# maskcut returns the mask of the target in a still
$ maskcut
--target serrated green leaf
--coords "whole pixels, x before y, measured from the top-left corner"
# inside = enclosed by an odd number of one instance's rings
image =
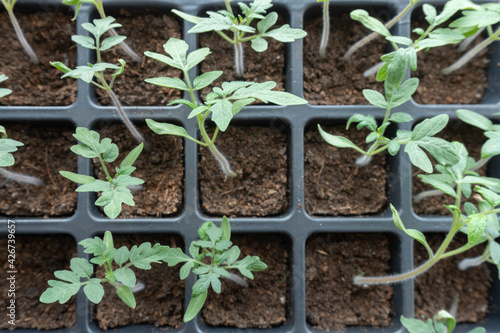
[[[364,89],[362,92],[364,96],[371,105],[377,106],[383,109],[387,109],[388,105],[387,101],[386,101],[384,96],[382,94],[375,90],[368,89]]]
[[[494,264],[499,265],[500,263],[500,244],[494,241],[490,241],[489,244],[490,248],[490,252],[491,258]]]
[[[53,303],[57,301],[61,304],[65,303],[80,290],[81,284],[71,284],[60,281],[54,280],[48,280],[49,287],[46,291],[42,293],[39,300],[43,303]]]
[[[76,192],[94,192],[109,191],[110,189],[110,183],[106,181],[103,181],[98,179],[91,183],[86,183],[80,186],[76,189]]]
[[[71,271],[65,270],[59,270],[54,272],[54,276],[59,279],[65,281],[72,283],[80,283],[80,278],[78,275]]]
[[[492,121],[476,112],[464,109],[457,109],[456,113],[459,119],[466,123],[479,128],[485,131],[491,130],[493,125]]]
[[[82,258],[72,258],[70,261],[70,269],[76,274],[80,277],[85,277],[89,278],[92,276],[93,272],[93,266],[86,259]]]
[[[420,123],[415,126],[412,132],[411,139],[415,141],[419,140],[427,136],[432,136],[438,133],[445,128],[447,124],[449,119],[448,115],[444,114],[439,115],[431,118],[426,119]]]
[[[114,261],[120,266],[124,264],[129,258],[129,251],[127,247],[123,246],[122,247],[116,250],[114,254]]]
[[[489,138],[483,145],[481,151],[481,158],[484,159],[495,156],[500,154],[500,132],[485,132],[485,135]]]
[[[78,35],[74,35],[72,36],[71,37],[72,41],[88,49],[96,49],[95,42],[94,38],[86,36]]]
[[[474,214],[468,217],[470,220],[468,224],[467,223],[468,229],[468,243],[474,245],[478,243],[481,238],[482,235],[487,226],[487,220],[486,216],[478,214]]]
[[[178,263],[192,261],[193,259],[188,256],[179,248],[170,248],[167,253],[167,254],[162,260],[166,262],[170,268],[171,267],[177,265]]]
[[[195,90],[199,90],[211,84],[218,78],[223,74],[223,71],[213,71],[205,73],[195,78],[193,82],[193,89]]]
[[[101,48],[100,46],[101,51],[107,50],[119,44],[124,41],[127,37],[125,36],[112,36],[104,39],[101,43]]]
[[[221,131],[225,131],[229,125],[229,124],[233,117],[232,108],[232,103],[227,100],[219,100],[208,109],[212,112],[211,118],[214,123],[218,126]]]
[[[367,11],[358,9],[351,12],[350,15],[351,19],[361,22],[364,26],[370,30],[380,34],[385,37],[391,36],[389,30],[385,27],[383,23],[372,17],[371,17]]]
[[[444,165],[454,165],[459,162],[459,156],[456,150],[454,145],[450,143],[443,139],[435,137],[430,137],[426,136],[418,141],[416,143],[421,147],[425,149],[437,160],[439,164]]]
[[[392,204],[390,204],[390,208],[392,212],[393,220],[396,227],[406,233],[406,234],[420,243],[424,246],[429,254],[433,254],[432,250],[428,244],[425,235],[421,232],[415,229],[407,229],[404,225],[402,221],[398,212]]]
[[[394,108],[405,103],[410,100],[417,88],[419,83],[419,78],[410,78],[401,84],[401,85],[394,93],[391,100],[388,100],[392,108]]]
[[[448,195],[449,195],[455,198],[457,197],[457,195],[454,189],[448,184],[442,181],[439,176],[442,176],[440,175],[420,175],[417,177],[421,178],[423,182],[432,185],[432,186]]]
[[[432,173],[433,170],[431,162],[423,150],[414,142],[411,142],[406,145],[404,150],[409,156],[411,163],[415,166],[419,168],[428,173]]]

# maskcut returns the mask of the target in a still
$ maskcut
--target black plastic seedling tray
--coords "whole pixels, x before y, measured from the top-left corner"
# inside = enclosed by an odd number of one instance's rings
[[[372,106],[317,106],[309,105],[282,107],[263,105],[249,106],[235,117],[235,122],[242,125],[256,123],[269,127],[279,121],[288,135],[289,183],[288,209],[281,216],[231,218],[233,233],[271,233],[283,236],[288,242],[290,275],[287,281],[287,300],[286,321],[284,325],[265,330],[271,332],[312,332],[313,328],[306,322],[306,271],[305,256],[306,242],[311,235],[325,233],[383,233],[389,237],[391,257],[391,272],[409,271],[413,266],[413,240],[395,228],[389,208],[377,215],[354,217],[318,217],[309,215],[305,210],[304,177],[304,134],[306,129],[320,121],[344,125],[353,112],[373,115],[381,120],[384,111]],[[130,233],[152,233],[175,234],[181,236],[186,247],[197,237],[197,229],[205,220],[220,221],[201,212],[199,201],[197,165],[199,148],[192,141],[184,140],[185,187],[182,209],[176,216],[164,218],[107,219],[93,205],[95,198],[93,194],[79,192],[76,213],[70,217],[44,219],[21,217],[8,217],[16,221],[16,232],[19,237],[26,234],[64,234],[72,236],[77,242],[110,230],[113,234]],[[119,122],[112,106],[101,106],[96,102],[94,89],[78,79],[78,95],[75,103],[65,107],[0,106],[0,123],[63,123],[95,129],[103,122]],[[446,232],[451,222],[449,217],[416,215],[412,208],[412,190],[411,165],[405,153],[388,158],[389,168],[388,192],[389,200],[399,211],[406,227],[418,229],[425,233]],[[219,8],[222,1],[190,0],[149,0],[131,1],[105,0],[108,13],[120,8],[168,12],[173,8],[195,15],[203,10]],[[345,332],[403,332],[399,319],[401,315],[412,317],[414,313],[414,287],[413,280],[394,285],[392,304],[393,314],[390,325],[384,328],[348,327]],[[193,137],[198,133],[195,123],[186,119],[188,110],[183,106],[124,107],[132,120],[139,123],[148,118],[182,124]],[[494,45],[491,53],[488,74],[488,88],[481,104],[465,106],[486,116],[498,112],[500,100],[500,75],[497,65],[500,61],[500,53]],[[286,45],[286,91],[303,97],[303,61],[302,54],[303,40]],[[307,15],[318,15],[320,8],[316,0],[274,0],[275,8],[288,19],[291,27],[302,27]],[[491,269],[493,284],[490,292],[489,315],[477,325],[459,324],[456,332],[466,332],[476,326],[484,326],[489,333],[500,333],[500,285],[495,267]],[[408,129],[422,119],[443,113],[456,120],[455,111],[462,105],[421,105],[411,101],[399,107],[400,111],[412,114],[414,123],[398,124],[395,129]],[[51,331],[56,332],[102,332],[93,318],[90,304],[81,291],[77,297],[77,319],[74,328]],[[365,1],[331,0],[331,6],[347,11],[356,8],[382,7],[393,14],[400,11],[408,2],[399,0],[381,0]],[[250,332],[263,330],[209,327],[199,317],[177,329],[168,328],[168,332]],[[20,0],[16,6],[18,11],[59,11],[68,8],[55,0]],[[96,16],[92,6],[83,6],[77,21],[77,34],[86,34],[80,25]],[[162,332],[166,329],[149,325],[138,325],[115,329],[119,332]],[[408,15],[392,29],[396,34],[410,36],[410,15]],[[198,36],[185,33],[191,27],[191,23],[182,23],[182,35],[192,50],[196,48]],[[91,164],[88,160],[78,157],[78,173],[92,174]],[[78,46],[78,64],[87,64],[90,60],[90,53]],[[490,164],[489,173],[493,176],[500,177],[500,164],[497,160]],[[184,308],[189,300],[194,279],[186,280]],[[79,245],[77,255],[86,257]],[[427,1],[441,6],[443,1]],[[6,235],[7,229],[2,227],[1,234]],[[18,330],[22,332],[33,332],[33,330]]]

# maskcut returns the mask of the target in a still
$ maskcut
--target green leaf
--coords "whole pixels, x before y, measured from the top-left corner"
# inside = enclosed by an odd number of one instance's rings
[[[386,101],[384,96],[382,94],[375,90],[367,89],[362,90],[364,96],[371,105],[377,106],[383,109],[387,109],[388,105],[387,101]]]
[[[122,284],[131,288],[135,286],[136,282],[136,277],[134,272],[129,268],[119,268],[115,270],[115,274],[116,280],[122,283]]]
[[[231,230],[229,221],[226,216],[223,216],[221,225],[222,235],[221,240],[228,241],[231,239]]]
[[[456,111],[456,112],[459,119],[466,123],[479,128],[485,131],[491,130],[493,125],[493,122],[487,118],[475,112],[468,110],[464,109],[460,109]]]
[[[127,247],[123,246],[122,247],[116,250],[114,254],[114,259],[116,263],[120,266],[124,264],[129,258],[129,251]]]
[[[87,183],[80,186],[76,189],[76,192],[94,192],[109,191],[110,189],[110,185],[111,185],[108,181],[96,180],[95,181],[91,183]]]
[[[433,333],[435,332],[429,330],[429,326],[423,322],[419,320],[411,318],[407,318],[403,316],[400,318],[402,325],[407,329],[409,333]]]
[[[53,303],[57,301],[61,304],[65,303],[80,290],[81,284],[71,284],[60,281],[54,280],[48,280],[49,287],[46,291],[42,293],[39,300],[43,303]]]
[[[263,36],[274,38],[277,41],[285,43],[292,42],[298,39],[304,38],[307,34],[304,30],[296,28],[291,28],[287,23],[279,28],[270,31],[265,33]]]
[[[91,279],[87,285],[85,285],[83,289],[85,294],[90,301],[95,304],[98,304],[102,299],[104,295],[104,290],[100,282],[100,279]]]
[[[481,158],[484,159],[495,156],[500,154],[500,132],[485,132],[485,134],[489,139],[483,144],[481,152]]]
[[[396,112],[398,113],[394,113],[389,117],[389,121],[397,123],[411,122],[413,119],[414,118],[410,115],[406,113]]]
[[[358,123],[357,127],[358,131],[364,127],[366,127],[372,131],[377,131],[377,124],[373,116],[368,116],[360,114],[354,114],[349,118],[347,123],[346,125],[346,129],[348,129],[351,123],[356,122]]]
[[[192,261],[193,259],[188,256],[179,248],[170,248],[168,251],[166,256],[162,260],[166,262],[170,268],[171,267],[177,265],[178,263]]]
[[[209,48],[201,48],[191,52],[188,56],[187,54],[186,66],[186,70],[189,70],[197,65],[204,60],[211,53]]]
[[[480,194],[481,194],[482,197],[493,207],[500,205],[500,195],[490,190],[479,186],[475,186],[473,190]]]
[[[441,114],[432,118],[426,119],[420,123],[415,126],[412,132],[411,139],[415,141],[419,140],[427,136],[432,136],[436,134],[446,127],[448,122],[449,118],[446,114]]]
[[[454,145],[450,143],[443,139],[435,137],[425,137],[416,142],[419,146],[425,149],[437,160],[439,164],[444,165],[453,165],[459,162],[459,155],[458,155]]]
[[[80,278],[78,275],[71,271],[65,270],[59,270],[54,272],[54,276],[59,279],[65,281],[72,283],[80,283]]]
[[[72,172],[66,171],[59,171],[60,174],[64,177],[74,182],[79,184],[83,184],[92,183],[96,181],[96,179],[90,176],[78,174]]]
[[[423,4],[422,9],[425,15],[425,18],[429,25],[431,25],[434,23],[437,16],[437,12],[435,7],[429,4]]]
[[[208,291],[206,291],[198,295],[193,295],[188,305],[188,307],[184,316],[183,321],[187,322],[193,319],[199,312],[202,308],[204,304],[207,297]]]
[[[400,146],[399,142],[392,140],[388,145],[388,152],[393,156],[397,154],[399,152]]]
[[[175,9],[174,9],[171,11],[185,20],[189,22],[197,24],[198,23],[202,20],[200,19],[202,18],[187,14]]]
[[[149,128],[154,132],[161,135],[174,135],[183,137],[187,138],[191,140],[196,140],[190,136],[183,127],[171,124],[165,123],[160,123],[150,119],[146,119],[146,122]]]
[[[145,79],[146,82],[149,83],[160,86],[165,87],[182,90],[188,90],[188,88],[184,81],[178,78],[160,77],[156,77],[158,78],[153,78]]]
[[[218,31],[227,30],[231,28],[236,28],[236,26],[230,18],[215,12],[207,11],[208,17],[202,17],[199,22],[192,28],[187,33],[200,33],[212,31]]]
[[[432,186],[448,195],[453,196],[451,197],[457,198],[457,195],[454,189],[450,185],[443,181],[443,176],[441,175],[418,175],[418,177],[422,179],[423,182],[432,185]]]
[[[110,36],[112,37],[108,37],[101,42],[101,51],[103,51],[109,49],[114,46],[117,45],[122,42],[128,37],[124,36]]]
[[[409,46],[413,44],[413,42],[410,38],[399,36],[388,36],[390,37],[386,37],[386,40],[393,42],[397,44],[400,44],[405,46]]]
[[[233,117],[232,108],[232,103],[226,100],[221,100],[212,105],[209,110],[212,112],[211,120],[219,127],[221,131],[225,131],[229,125],[229,124]]]
[[[144,144],[142,143],[141,143],[131,151],[120,164],[120,168],[122,168],[122,169],[133,165],[139,156],[143,149]]]
[[[425,153],[417,144],[413,142],[409,142],[405,147],[404,151],[409,155],[410,160],[413,165],[419,168],[428,173],[432,173],[433,170],[431,162]]]
[[[195,78],[193,82],[193,89],[195,90],[199,90],[211,84],[218,78],[223,74],[223,71],[212,71],[203,74]]]
[[[487,226],[487,220],[486,216],[478,214],[474,214],[468,217],[470,220],[468,224],[468,243],[474,245],[478,244],[480,239],[483,233]]]
[[[392,109],[410,100],[417,88],[419,83],[419,78],[410,78],[403,83],[395,92],[392,96],[392,99],[389,101]]]
[[[443,322],[447,329],[447,332],[451,332],[455,329],[456,323],[455,319],[454,318],[451,314],[444,310],[440,310],[435,317],[434,320]]]
[[[494,11],[482,10],[475,11],[463,11],[461,17],[451,23],[449,26],[453,28],[460,28],[471,27],[480,28],[490,26],[500,22],[500,14]]]
[[[134,296],[130,288],[129,287],[124,285],[125,286],[122,286],[118,287],[116,291],[119,298],[129,307],[134,309],[136,306],[136,301]]]
[[[384,87],[386,99],[390,104],[395,97],[406,74],[408,66],[408,60],[405,55],[405,51],[403,49],[399,49],[399,50],[395,52],[392,60],[389,64],[387,68],[387,74],[384,83]]]
[[[500,263],[500,244],[494,241],[490,241],[489,244],[490,248],[490,252],[491,258],[494,264],[499,265]]]
[[[415,229],[407,229],[404,225],[402,221],[398,212],[392,204],[390,204],[390,208],[392,212],[393,220],[396,227],[406,233],[406,234],[420,243],[425,247],[429,254],[433,254],[432,250],[428,244],[425,235],[421,232]]]
[[[270,28],[276,24],[278,18],[278,14],[276,12],[272,12],[265,16],[265,18],[258,22],[257,27],[258,33],[262,34],[266,33]]]
[[[74,273],[80,277],[84,277],[89,278],[92,276],[93,272],[93,265],[88,262],[87,259],[81,258],[72,258],[70,261],[70,268]]]
[[[333,135],[326,132],[321,129],[320,125],[318,125],[318,129],[323,139],[329,144],[336,147],[341,148],[352,148],[361,153],[364,153],[364,151],[358,147],[348,139],[344,137]]]
[[[94,38],[86,36],[78,35],[74,35],[72,36],[71,37],[72,41],[88,49],[96,49],[95,42]]]
[[[358,9],[351,12],[350,15],[351,19],[361,22],[364,26],[370,30],[380,34],[385,37],[391,36],[389,31],[384,25],[384,24],[369,15],[367,11]]]
[[[260,37],[258,37],[251,40],[251,46],[254,51],[259,52],[263,52],[267,50],[268,46],[268,42],[264,39]]]

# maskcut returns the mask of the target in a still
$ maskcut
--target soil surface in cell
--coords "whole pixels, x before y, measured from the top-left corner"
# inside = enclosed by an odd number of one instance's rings
[[[179,328],[182,324],[184,292],[184,281],[180,280],[179,274],[180,264],[176,267],[168,267],[166,263],[158,264],[153,263],[150,270],[144,270],[133,267],[138,282],[143,284],[145,288],[133,294],[137,303],[135,309],[128,307],[116,294],[115,288],[109,284],[104,284],[105,295],[102,301],[95,308],[94,314],[100,328],[105,330],[117,327],[141,324]],[[160,235],[117,234],[113,235],[115,248],[126,246],[129,250],[134,244],[138,246],[145,242],[150,242],[152,246],[157,243],[166,246],[183,248],[182,240],[178,236]],[[101,268],[96,275],[103,277],[104,272]]]
[[[316,126],[312,126],[310,130],[306,131],[304,143],[305,155],[305,199],[306,211],[312,215],[356,215],[381,213],[387,203],[387,167],[384,153],[376,155],[367,166],[356,166],[356,159],[361,155],[352,149],[342,148],[337,148],[328,144],[320,135]],[[333,135],[345,136],[362,148],[367,131],[359,131],[354,128],[346,131],[345,126],[341,126],[322,126],[323,130]]]
[[[243,78],[238,77],[235,70],[235,55],[234,46],[227,41],[223,40],[221,36],[214,32],[200,35],[200,47],[209,47],[212,53],[200,64],[202,74],[211,71],[223,71],[223,74],[215,81],[214,85],[219,86],[224,82],[239,81],[250,81],[260,83],[268,81],[272,81],[276,82],[276,90],[284,91],[285,75],[285,44],[277,41],[271,38],[265,38],[268,43],[268,49],[263,52],[256,52],[251,47],[251,42],[247,42],[243,44],[244,74]],[[284,18],[280,17],[276,25],[270,29],[275,29],[285,24]],[[202,89],[201,94],[203,98],[211,91],[210,87]]]
[[[348,326],[360,326],[383,327],[390,325],[392,312],[391,307],[391,300],[393,293],[393,288],[389,285],[365,287],[354,285],[352,281],[355,276],[362,274],[369,276],[387,275],[390,271],[390,262],[389,242],[386,236],[379,234],[329,234],[325,235],[316,235],[308,240],[306,250],[306,308],[307,322],[318,330],[343,330]]]
[[[0,304],[2,308],[2,315],[0,319],[0,330],[18,329],[49,330],[73,327],[76,322],[76,302],[73,296],[65,305],[58,302],[47,304],[42,303],[38,300],[42,294],[49,287],[47,280],[58,280],[54,275],[55,271],[69,269],[71,259],[76,256],[76,243],[72,237],[65,235],[50,235],[38,236],[26,235],[15,232],[15,238],[10,239],[4,234],[0,239],[0,252],[3,259],[0,289]],[[9,306],[14,297],[9,297],[10,292],[16,293],[14,307],[15,319],[7,316],[8,312],[4,310]],[[8,251],[15,248],[15,257],[13,261],[8,261]],[[23,229],[19,225],[15,225],[16,231]],[[11,239],[15,239],[15,243],[7,242]],[[15,326],[8,322],[13,319]],[[15,279],[6,280],[14,275]],[[9,271],[17,271],[11,275]],[[4,230],[8,230],[6,224]]]
[[[482,130],[466,124],[462,122],[452,122],[444,130],[436,135],[450,142],[455,141],[463,143],[471,156],[477,161],[481,158],[481,149],[482,145],[487,139],[484,135]],[[413,202],[413,208],[415,213],[423,215],[451,215],[451,212],[443,205],[450,205],[455,204],[455,199],[449,195],[441,194],[440,195],[430,196],[423,199],[418,202]],[[418,175],[425,174],[421,169],[412,166],[413,173],[412,176],[412,194],[414,196],[424,191],[434,190],[436,188],[422,182]],[[462,202],[469,201],[476,205],[478,197],[473,195],[469,199],[462,197]],[[476,171],[482,176],[486,176],[487,166],[486,165]],[[434,168],[435,160],[430,156]]]
[[[485,317],[488,312],[488,298],[492,280],[492,274],[487,263],[461,271],[457,266],[463,258],[474,258],[484,253],[484,246],[478,246],[459,255],[444,259],[415,279],[415,318],[421,319],[425,321],[429,318],[433,318],[436,313],[442,309],[450,310],[457,299],[458,309],[455,317],[458,322],[477,322]],[[416,241],[414,264],[418,266],[429,259],[427,251]],[[444,235],[438,234],[425,235],[432,250],[436,251],[444,239]],[[459,234],[449,246],[448,251],[455,249],[467,243],[466,235]]]
[[[76,208],[76,184],[63,177],[58,172],[62,170],[66,171],[77,172],[77,156],[71,152],[70,147],[77,142],[72,136],[73,130],[65,127],[21,125],[15,124],[5,124],[9,138],[22,142],[24,146],[19,147],[18,151],[14,152],[15,165],[6,169],[24,175],[33,176],[43,181],[44,186],[37,186],[24,183],[16,182],[11,179],[7,181],[4,176],[0,174],[0,214],[10,216],[26,216],[49,217],[67,216],[73,214]]]
[[[244,236],[240,235],[232,236],[231,241],[241,249],[240,260],[248,255],[257,256],[269,267],[261,272],[253,272],[254,279],[242,278],[248,283],[248,287],[243,287],[230,280],[222,279],[222,291],[219,295],[210,290],[207,300],[202,311],[202,317],[206,324],[212,326],[225,326],[241,328],[259,328],[266,329],[283,324],[286,320],[287,288],[287,281],[290,276],[288,269],[288,246],[283,238],[276,235],[255,234]],[[240,273],[232,271],[237,275]]]
[[[164,135],[160,136],[151,131],[147,125],[141,125],[138,129],[150,146],[150,152],[144,149],[133,166],[137,168],[131,175],[145,181],[141,189],[132,190],[135,206],[122,205],[122,212],[118,217],[125,218],[143,216],[153,216],[158,217],[175,215],[181,211],[183,201],[184,181],[184,158],[183,141],[179,136]],[[101,140],[106,137],[111,138],[112,142],[118,145],[120,154],[115,162],[107,165],[109,171],[114,175],[115,169],[130,152],[138,145],[124,125],[118,124],[103,124],[101,129],[96,131],[101,135]],[[94,160],[94,169],[99,179],[104,179],[105,175],[98,160]]]
[[[75,102],[77,94],[77,81],[69,78],[59,79],[64,74],[51,65],[50,62],[59,61],[71,68],[75,68],[77,60],[76,44],[71,41],[71,36],[75,34],[75,22],[71,21],[72,15],[61,12],[55,12],[40,11],[28,14],[21,12],[18,8],[20,4],[14,8],[15,15],[24,34],[38,58],[39,64],[33,64],[17,38],[16,34],[6,11],[0,12],[0,43],[3,47],[0,53],[0,74],[4,74],[10,78],[0,84],[2,88],[10,88],[13,92],[9,95],[0,99],[0,105],[13,105],[58,106],[69,105]]]
[[[288,206],[288,169],[287,136],[280,131],[280,123],[270,127],[229,127],[225,132],[218,135],[215,143],[218,148],[226,157],[237,176],[233,179],[225,175],[207,147],[200,147],[199,173],[201,205],[204,212],[210,215],[243,216],[270,216],[283,214]]]
[[[118,34],[127,37],[125,41],[141,58],[141,63],[136,62],[119,46],[115,46],[111,49],[103,52],[103,61],[118,65],[118,58],[126,61],[124,73],[118,76],[113,86],[113,90],[118,96],[121,103],[126,106],[147,106],[152,105],[157,106],[166,105],[173,100],[182,97],[181,91],[146,83],[144,79],[160,77],[181,77],[181,72],[164,63],[144,55],[145,51],[155,52],[167,56],[163,47],[169,38],[181,38],[181,30],[179,22],[173,15],[161,14],[148,14],[131,12],[121,9],[119,13],[110,13],[122,27],[117,29]],[[96,89],[98,100],[102,105],[110,105],[111,101],[105,91]]]
[[[350,47],[371,32],[360,23],[352,20],[348,13],[341,15],[331,15],[331,31],[325,59],[321,59],[319,55],[319,48],[322,31],[322,16],[305,20],[305,29],[308,34],[304,41],[304,56],[303,60],[304,72],[304,98],[314,105],[339,105],[368,104],[362,93],[363,89],[383,90],[383,84],[375,80],[375,75],[364,77],[363,72],[380,62],[380,58],[385,52],[387,44],[382,38],[378,37],[353,54],[348,62],[344,60],[344,55]]]
[[[451,65],[464,54],[457,51],[457,45],[448,45],[434,48],[427,51],[422,51],[418,53],[418,57],[417,70],[410,75],[419,78],[420,82],[416,92],[412,97],[417,103],[426,104],[475,104],[480,103],[483,96],[487,91],[487,68],[489,64],[488,53],[488,49],[484,49],[471,60],[461,68],[447,75],[441,74],[441,70]],[[421,11],[412,17],[412,30],[417,27],[427,28],[428,24],[425,20]],[[484,38],[480,37],[469,46],[469,49],[481,42]],[[411,37],[415,40],[419,36],[415,34]],[[442,25],[442,27],[446,27],[451,21]]]

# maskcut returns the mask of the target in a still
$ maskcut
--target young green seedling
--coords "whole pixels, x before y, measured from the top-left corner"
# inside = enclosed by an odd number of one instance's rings
[[[453,64],[442,70],[443,74],[447,75],[462,67],[494,41],[500,41],[500,26],[493,30],[493,26],[500,22],[500,3],[490,3],[476,6],[470,10],[463,11],[463,16],[452,22],[449,26],[458,29],[467,36],[476,36],[485,28],[489,36],[485,40],[478,44],[466,53]]]
[[[351,57],[351,55],[362,47],[367,44],[379,35],[381,33],[375,31],[360,40],[350,47],[344,56],[344,60],[349,61]],[[414,7],[419,0],[410,0],[410,3],[399,13],[393,18],[384,25],[385,29],[389,29],[393,26],[408,12]],[[356,19],[356,15],[351,14],[351,18]]]
[[[100,137],[98,133],[79,126],[73,136],[82,143],[71,147],[71,151],[86,158],[97,158],[101,164],[107,180],[100,180],[90,176],[78,174],[67,171],[60,171],[61,175],[74,182],[82,185],[77,188],[76,192],[102,192],[100,197],[94,202],[98,206],[104,206],[104,212],[109,218],[114,219],[121,213],[123,203],[131,206],[135,206],[132,194],[128,186],[135,186],[143,184],[143,180],[131,176],[132,172],[136,169],[133,165],[143,149],[143,144],[141,143],[128,154],[121,163],[119,168],[116,168],[116,173],[114,177],[111,176],[105,163],[111,163],[115,161],[119,154],[119,149],[109,138],[105,138],[100,141]]]
[[[18,22],[15,16],[14,11],[14,6],[17,0],[1,0],[8,14],[14,29],[17,37],[21,45],[30,58],[32,62],[36,65],[40,64],[39,63],[38,59],[35,53],[30,45],[26,39]]]
[[[44,182],[36,177],[25,175],[5,169],[7,167],[14,165],[15,160],[12,154],[13,152],[17,151],[19,146],[23,146],[24,144],[16,140],[11,139],[7,137],[7,132],[4,126],[0,126],[0,174],[4,176],[7,182],[10,179],[20,183],[24,183],[33,185],[38,186],[43,186]],[[0,88],[0,98],[4,97],[12,93],[12,90],[5,88]],[[7,75],[1,74],[0,77],[0,83],[8,79]]]
[[[187,278],[191,272],[199,277],[193,287],[192,292],[192,296],[184,317],[184,323],[191,320],[200,312],[207,297],[210,286],[217,293],[221,293],[221,277],[228,278],[240,284],[242,279],[232,274],[227,270],[236,269],[244,276],[250,279],[254,278],[252,271],[261,271],[266,269],[267,265],[260,260],[258,256],[248,256],[238,261],[241,252],[237,246],[233,246],[231,240],[231,232],[229,220],[224,215],[220,229],[213,222],[206,222],[198,229],[199,240],[192,242],[189,248],[189,255],[183,253],[182,249],[176,248],[177,249],[170,248],[164,260],[170,266],[174,266],[180,263],[184,263],[180,270],[180,278],[183,280]]]
[[[267,103],[269,102],[279,105],[292,105],[307,104],[305,100],[289,93],[271,90],[276,86],[275,82],[270,81],[262,83],[244,82],[239,81],[231,82],[224,82],[221,87],[214,87],[212,92],[208,94],[204,103],[198,102],[195,96],[195,92],[211,84],[221,75],[223,71],[214,71],[205,73],[192,80],[189,71],[206,58],[211,51],[207,48],[201,48],[188,54],[188,44],[182,40],[170,38],[164,46],[165,51],[169,56],[153,52],[144,52],[147,56],[167,64],[182,71],[184,79],[163,77],[146,79],[146,82],[165,87],[183,90],[189,92],[190,100],[180,99],[172,101],[168,105],[183,104],[192,109],[187,119],[196,118],[201,135],[202,141],[190,136],[183,127],[166,123],[160,123],[150,119],[145,119],[148,126],[156,133],[161,135],[165,134],[181,136],[204,146],[208,147],[220,165],[224,173],[231,177],[235,177],[236,173],[232,171],[229,163],[225,157],[219,152],[214,143],[219,131],[225,131],[233,117],[245,106],[257,100]],[[210,116],[216,127],[214,135],[210,138],[205,128],[205,120]]]
[[[326,51],[329,39],[330,31],[330,22],[329,1],[331,0],[316,0],[319,2],[323,2],[323,24],[322,35],[320,44],[319,51],[320,58],[325,59],[326,57]]]
[[[104,11],[102,0],[63,0],[62,2],[66,5],[75,6],[75,15],[72,20],[76,20],[79,11],[82,4],[87,3],[93,4],[97,10],[102,20],[107,17]],[[135,52],[133,50],[125,41],[118,44],[133,60],[134,62],[141,63],[142,61],[141,57]],[[115,29],[111,28],[108,32],[111,36],[119,36]]]
[[[244,74],[244,66],[243,43],[251,40],[251,48],[257,52],[263,52],[267,50],[268,44],[264,38],[268,37],[273,38],[281,42],[291,42],[306,36],[306,32],[301,29],[295,29],[286,24],[277,29],[269,30],[276,22],[279,16],[275,11],[265,15],[267,10],[272,7],[271,0],[254,0],[249,6],[244,3],[238,3],[243,15],[236,15],[233,11],[231,4],[232,0],[224,0],[226,10],[221,10],[217,12],[207,11],[208,17],[199,17],[187,14],[177,10],[171,11],[188,21],[196,25],[187,32],[192,33],[200,33],[214,31],[218,34],[225,40],[234,45],[235,55],[235,70],[239,78],[242,78]],[[250,25],[254,21],[258,21],[256,29]],[[232,34],[232,38],[226,34],[225,30]]]
[[[93,258],[89,260],[82,258],[73,258],[70,262],[70,270],[60,270],[53,273],[58,280],[48,280],[49,287],[40,297],[40,303],[53,303],[57,301],[61,304],[65,303],[83,287],[84,294],[91,302],[96,304],[100,302],[104,295],[103,283],[108,283],[114,286],[119,297],[125,304],[132,308],[136,308],[136,302],[133,291],[138,285],[133,268],[147,270],[151,270],[151,263],[161,263],[170,247],[158,244],[152,245],[148,242],[143,243],[139,246],[134,245],[130,250],[125,246],[115,249],[111,232],[106,231],[103,238],[95,237],[82,240],[79,244],[84,247],[84,253],[92,254]],[[94,268],[92,264],[99,265],[105,269],[105,278],[94,277]]]
[[[403,326],[407,329],[409,333],[452,333],[456,326],[456,321],[454,317],[450,313],[445,310],[441,310],[434,316],[433,320],[429,319],[425,322],[418,320],[419,319],[407,318],[401,315],[401,322]],[[468,333],[486,333],[486,329],[479,327],[469,331]]]
[[[117,23],[113,23],[115,19],[109,16],[103,19],[94,19],[93,23],[83,23],[82,27],[93,35],[95,38],[79,35],[72,36],[72,40],[76,43],[86,48],[96,51],[97,61],[95,64],[89,64],[85,66],[78,66],[72,70],[61,62],[51,62],[52,65],[62,71],[65,74],[60,78],[70,77],[76,79],[82,79],[85,83],[90,83],[107,92],[110,98],[117,109],[122,120],[136,140],[140,143],[144,143],[146,150],[149,150],[149,146],[143,137],[125,113],[118,98],[112,89],[115,80],[117,76],[123,73],[126,62],[122,59],[118,59],[119,65],[102,62],[101,55],[101,51],[107,50],[123,41],[127,37],[123,36],[116,36],[108,37],[101,41],[101,36],[112,28],[122,26]],[[109,83],[105,80],[104,71],[110,69],[116,72],[111,75],[111,79]]]

